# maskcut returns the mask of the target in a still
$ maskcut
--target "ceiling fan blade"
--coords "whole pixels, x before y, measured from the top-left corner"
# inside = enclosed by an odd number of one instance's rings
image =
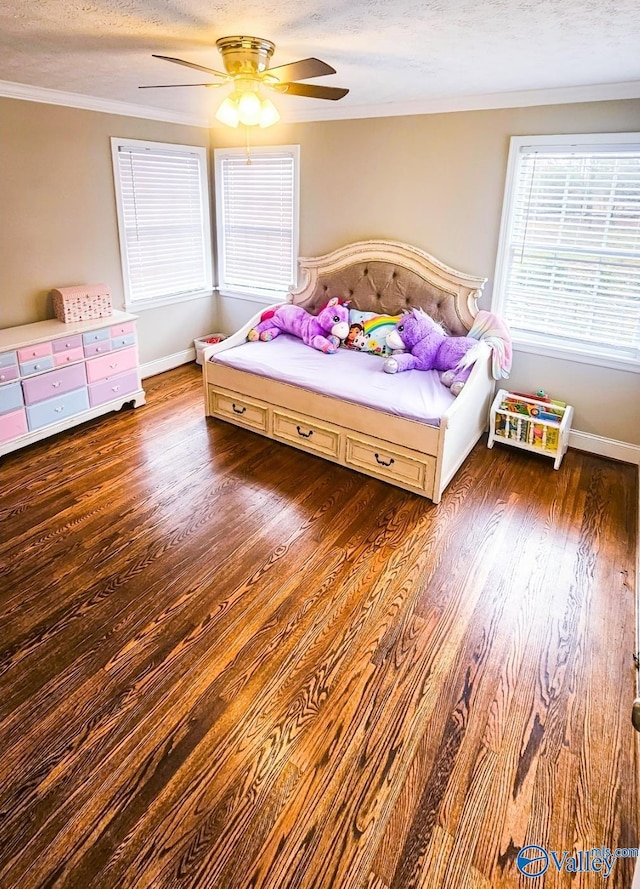
[[[291,83],[277,84],[272,87],[276,90],[291,95],[295,95],[314,98],[333,100],[339,100],[348,94],[348,89],[296,83]]]
[[[308,58],[299,61],[273,68],[268,68],[265,74],[277,77],[280,82],[297,81],[336,73],[335,69],[326,63],[316,58]]]
[[[196,84],[172,84],[150,85],[145,85],[137,87],[143,89],[170,88],[183,87],[196,87],[200,86],[205,87],[212,87],[216,88],[226,85],[222,83],[198,83]]]
[[[224,78],[225,80],[229,80],[230,78],[228,74],[194,63],[176,58],[164,56],[165,55],[152,54],[153,57],[179,64],[187,67],[205,72],[211,75]]]

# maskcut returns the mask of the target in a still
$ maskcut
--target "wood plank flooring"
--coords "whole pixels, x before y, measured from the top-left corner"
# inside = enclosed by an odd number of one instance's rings
[[[203,415],[200,370],[193,364],[146,381],[147,406],[105,417],[4,458],[0,465],[0,886],[7,889],[189,887],[231,889],[483,889],[600,886],[602,876],[550,868],[535,881],[517,871],[518,852],[531,843],[556,851],[638,846],[636,740],[629,720],[634,691],[634,583],[637,484],[635,468],[570,451],[558,473],[544,457],[478,445],[438,505]],[[604,886],[631,887],[632,861],[619,859]]]

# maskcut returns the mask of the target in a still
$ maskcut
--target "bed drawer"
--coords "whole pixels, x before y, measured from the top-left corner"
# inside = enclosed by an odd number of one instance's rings
[[[339,454],[340,430],[317,422],[310,422],[307,418],[273,410],[273,437],[283,441],[323,455],[338,458]]]
[[[210,393],[212,410],[215,415],[263,432],[268,432],[268,407],[245,397],[213,389]]]
[[[367,472],[386,480],[393,480],[404,486],[410,486],[416,489],[430,493],[432,489],[435,470],[435,458],[386,444],[384,442],[347,433],[346,441],[345,464],[353,468]]]

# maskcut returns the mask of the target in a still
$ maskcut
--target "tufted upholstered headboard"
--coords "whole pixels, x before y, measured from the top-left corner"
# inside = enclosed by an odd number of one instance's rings
[[[478,310],[477,302],[486,279],[465,274],[450,268],[418,248],[398,242],[382,240],[372,240],[353,243],[323,256],[312,258],[300,258],[299,263],[303,284],[289,294],[291,301],[314,313],[330,298],[335,296],[350,300],[353,308],[393,315],[419,305],[432,317],[442,323],[451,335],[463,335],[468,331]]]

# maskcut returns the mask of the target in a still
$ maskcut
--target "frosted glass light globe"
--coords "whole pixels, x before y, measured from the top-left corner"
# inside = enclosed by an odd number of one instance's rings
[[[237,105],[229,96],[221,104],[215,116],[220,122],[231,127],[237,127],[240,119]]]
[[[239,121],[246,126],[253,126],[258,124],[260,120],[261,106],[261,101],[257,94],[252,92],[247,92],[242,94],[238,102]]]

